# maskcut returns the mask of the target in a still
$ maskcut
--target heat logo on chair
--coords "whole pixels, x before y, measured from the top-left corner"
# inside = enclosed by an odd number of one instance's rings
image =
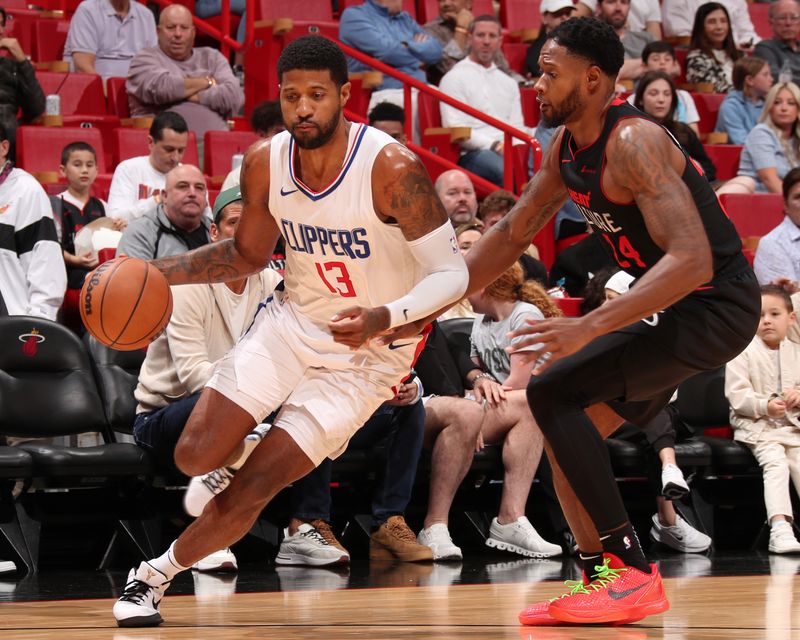
[[[23,354],[29,357],[35,357],[38,352],[38,344],[42,343],[46,340],[45,336],[41,335],[37,329],[33,328],[29,333],[19,335],[18,338],[23,343],[22,350]]]

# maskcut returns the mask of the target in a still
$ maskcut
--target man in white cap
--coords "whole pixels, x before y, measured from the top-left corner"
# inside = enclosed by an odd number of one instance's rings
[[[525,69],[528,77],[537,77],[542,74],[538,64],[539,55],[549,32],[556,26],[575,15],[576,7],[571,0],[542,0],[540,7],[542,28],[538,37],[529,46],[526,55]]]

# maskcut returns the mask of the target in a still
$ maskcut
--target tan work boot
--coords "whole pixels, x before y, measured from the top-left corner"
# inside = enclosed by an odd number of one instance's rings
[[[320,534],[328,544],[337,548],[348,555],[350,554],[337,538],[330,527],[329,523],[321,519],[310,520],[309,522]]]
[[[370,560],[380,560],[397,559],[402,561],[415,562],[433,561],[433,553],[430,548],[417,542],[416,537],[401,515],[392,516],[370,535]]]

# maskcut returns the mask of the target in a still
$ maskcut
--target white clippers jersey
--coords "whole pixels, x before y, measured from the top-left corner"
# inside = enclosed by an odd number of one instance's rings
[[[270,139],[270,182],[269,207],[284,238],[286,250],[285,289],[295,315],[303,327],[307,344],[326,351],[347,352],[347,346],[335,345],[327,326],[333,314],[352,306],[377,307],[402,297],[422,278],[423,274],[398,226],[381,222],[374,208],[371,181],[374,159],[384,147],[395,142],[390,136],[366,125],[351,123],[348,139],[348,148],[342,168],[330,185],[317,193],[305,185],[295,172],[294,160],[298,152],[289,132],[283,132]],[[387,347],[367,349],[384,359],[393,359]]]

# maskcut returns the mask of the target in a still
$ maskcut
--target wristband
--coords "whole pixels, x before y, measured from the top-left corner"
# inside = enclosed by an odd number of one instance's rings
[[[478,380],[484,378],[488,378],[495,382],[497,382],[497,381],[493,375],[487,372],[481,372],[473,378],[472,383],[473,388]]]

